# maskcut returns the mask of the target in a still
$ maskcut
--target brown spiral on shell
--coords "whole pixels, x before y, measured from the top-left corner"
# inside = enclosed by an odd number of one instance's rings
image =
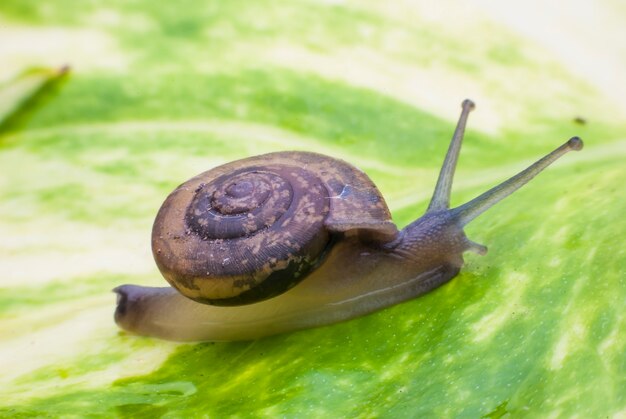
[[[378,239],[391,240],[398,234],[382,196],[373,183],[364,173],[343,161],[313,153],[295,152],[282,152],[258,156],[229,163],[203,173],[187,181],[170,194],[159,211],[153,229],[152,246],[157,265],[168,282],[185,296],[200,302],[217,305],[233,305],[248,304],[278,295],[301,281],[323,258],[326,251],[332,244],[332,235],[354,230],[376,235]]]

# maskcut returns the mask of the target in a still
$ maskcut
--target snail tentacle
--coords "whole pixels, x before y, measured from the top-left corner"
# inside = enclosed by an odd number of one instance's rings
[[[452,184],[464,135],[469,112],[475,109],[475,105],[471,100],[467,99],[462,102],[462,111],[460,116],[441,169],[432,198],[427,211],[434,212],[448,209],[450,205],[450,200]]]
[[[583,147],[583,141],[578,137],[572,137],[572,138],[528,167],[512,177],[487,191],[470,201],[450,211],[456,223],[460,226],[464,226],[493,206],[523,186],[557,160],[570,151],[580,151]]]

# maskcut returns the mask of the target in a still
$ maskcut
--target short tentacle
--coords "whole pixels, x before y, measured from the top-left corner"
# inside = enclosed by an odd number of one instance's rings
[[[488,251],[488,249],[486,246],[468,239],[466,239],[467,250],[471,251],[482,256],[486,255]]]

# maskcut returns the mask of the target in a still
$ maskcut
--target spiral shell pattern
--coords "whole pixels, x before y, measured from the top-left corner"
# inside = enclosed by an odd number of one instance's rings
[[[384,201],[373,184],[362,172],[342,161],[312,153],[285,152],[270,154],[232,162],[201,174],[187,181],[170,194],[159,211],[153,229],[153,252],[159,268],[167,280],[184,295],[199,302],[218,305],[236,305],[253,303],[282,293],[300,281],[321,261],[331,242],[331,234],[349,229],[358,211],[365,212],[370,224],[390,222],[389,214]]]

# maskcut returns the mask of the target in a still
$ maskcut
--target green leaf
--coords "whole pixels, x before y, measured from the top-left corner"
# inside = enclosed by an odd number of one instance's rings
[[[0,416],[258,417],[518,417],[617,417],[626,414],[626,284],[624,167],[626,116],[624,83],[606,84],[612,74],[626,73],[626,11],[609,0],[598,1],[596,13],[545,10],[542,19],[528,15],[530,7],[477,4],[452,10],[426,2],[404,3],[326,1],[88,2],[3,0],[0,13],[0,53],[0,174]],[[466,228],[469,237],[490,247],[488,256],[467,255],[462,273],[450,283],[422,297],[346,323],[248,342],[179,344],[124,334],[113,323],[115,297],[109,290],[122,283],[165,285],[150,256],[150,226],[164,197],[182,181],[220,163],[255,154],[290,149],[317,151],[350,161],[366,171],[379,186],[400,226],[406,225],[424,212],[460,109],[458,105],[467,95],[479,103],[470,120],[453,192],[453,205],[461,204],[514,173],[575,134],[585,139],[585,150],[568,156]],[[23,71],[29,68],[56,68],[66,62],[74,69],[68,77],[51,70]]]
[[[0,85],[0,133],[6,132],[17,128],[20,122],[24,120],[34,109],[43,104],[46,97],[50,97],[54,90],[70,69],[67,67],[62,67],[58,69],[33,68],[23,72],[14,78]]]

